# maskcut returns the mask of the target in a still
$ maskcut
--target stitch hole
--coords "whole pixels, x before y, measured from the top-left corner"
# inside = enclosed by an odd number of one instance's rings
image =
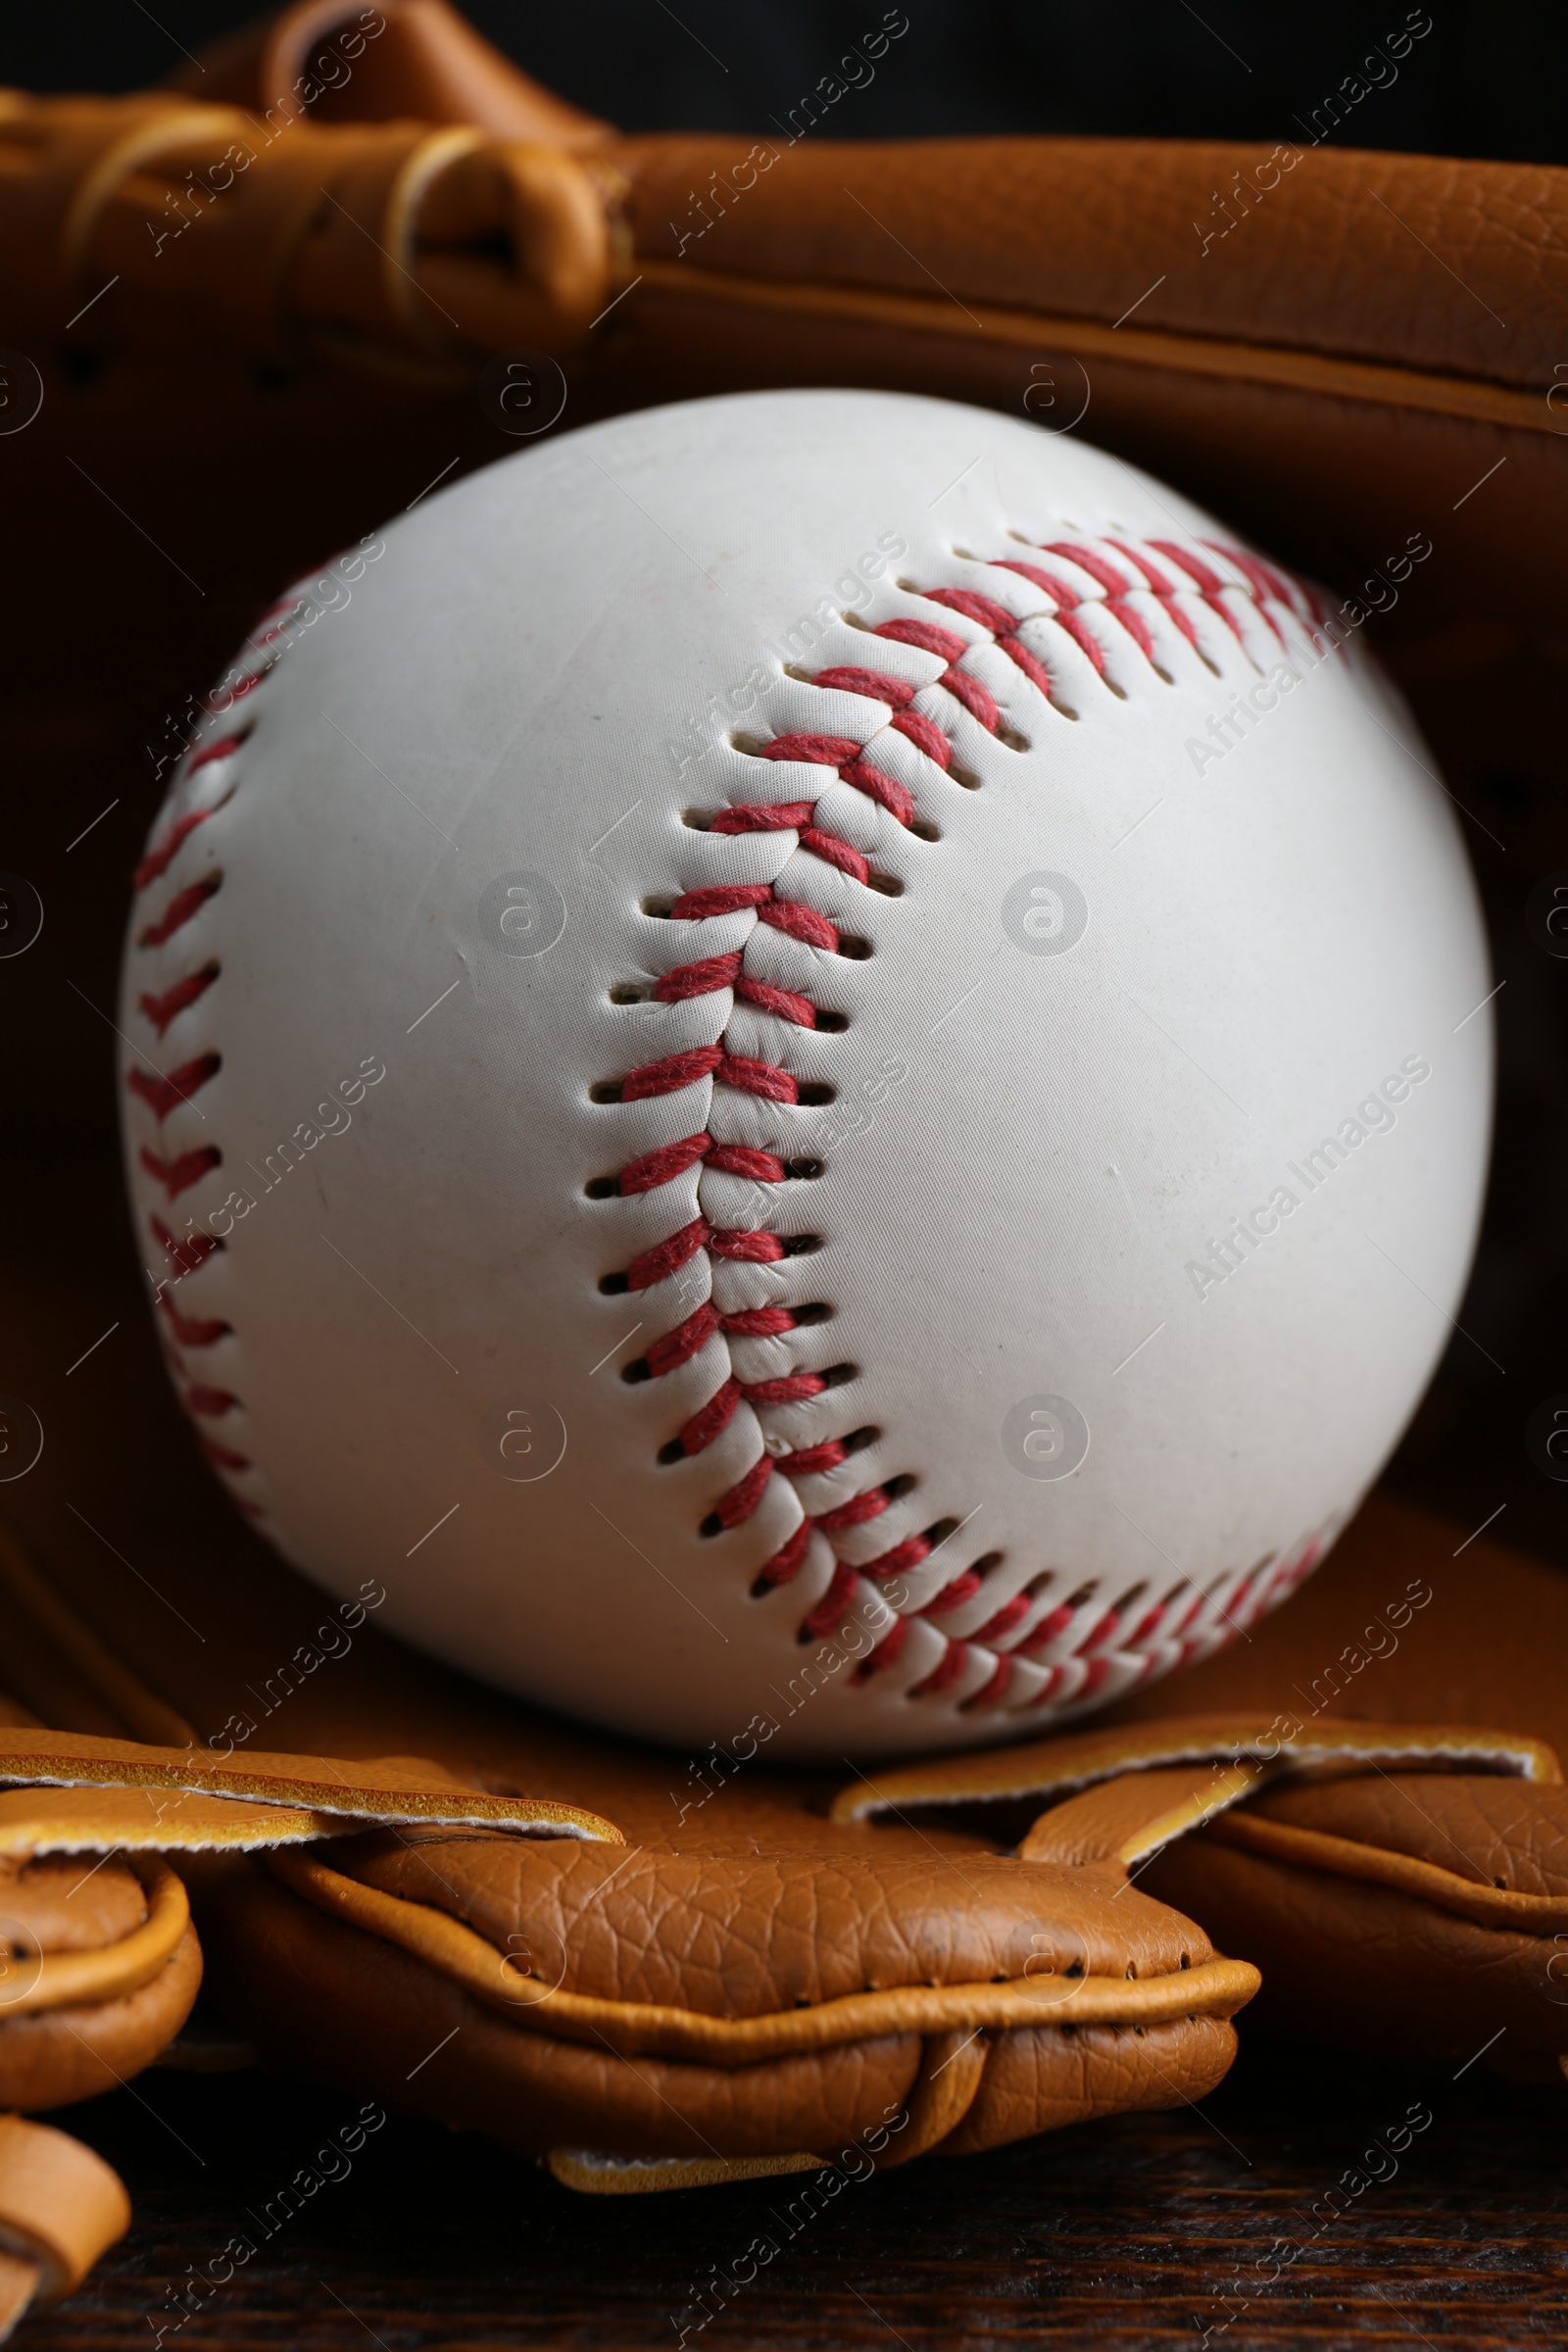
[[[738,729],[731,732],[727,739],[732,749],[748,757],[760,757],[763,745],[768,739],[747,730]]]
[[[670,919],[674,901],[669,896],[650,896],[639,902],[639,910],[646,915],[659,919]]]
[[[892,1479],[883,1483],[882,1492],[890,1502],[897,1500],[913,1490],[918,1482],[913,1474],[899,1474]]]
[[[604,1296],[618,1296],[627,1294],[631,1288],[625,1271],[610,1273],[601,1278],[597,1286],[600,1294]]]
[[[803,1157],[785,1163],[787,1176],[802,1181],[814,1181],[824,1173],[825,1163],[818,1158]]]
[[[954,760],[947,771],[950,779],[967,791],[977,791],[981,788],[982,780],[977,774]]]
[[[1125,702],[1127,698],[1126,690],[1106,674],[1103,678],[1104,686],[1119,700]]]
[[[588,1090],[588,1100],[597,1104],[618,1103],[622,1098],[622,1080],[615,1079],[593,1083]]]
[[[871,944],[864,936],[840,933],[837,953],[853,960],[865,960],[870,958],[874,952]]]
[[[883,1433],[879,1427],[867,1425],[851,1433],[841,1441],[848,1456],[865,1449],[879,1440]]]
[[[1006,722],[1001,722],[997,730],[997,739],[1008,748],[1020,753],[1029,751],[1031,747],[1031,739]]]
[[[815,1008],[814,1028],[819,1033],[842,1033],[850,1026],[849,1017],[841,1012]]]
[[[847,1385],[859,1375],[860,1366],[852,1362],[844,1362],[829,1368],[819,1375],[826,1390]]]
[[[710,1513],[701,1521],[698,1531],[701,1538],[710,1541],[724,1532],[723,1522],[716,1513]]]
[[[1002,1562],[1004,1555],[1001,1550],[991,1550],[972,1563],[970,1572],[981,1577],[988,1577]]]
[[[958,1520],[949,1517],[939,1520],[921,1532],[923,1539],[934,1550],[949,1540],[960,1524]]]
[[[656,1459],[662,1466],[669,1466],[685,1458],[685,1449],[680,1438],[675,1438],[659,1448]]]
[[[627,982],[612,985],[609,992],[609,1001],[617,1005],[633,1004],[651,1001],[653,993],[651,988],[643,984]]]
[[[646,1357],[635,1359],[622,1368],[620,1377],[627,1385],[637,1385],[650,1380],[653,1376],[651,1367]]]
[[[827,1303],[818,1301],[808,1303],[794,1309],[794,1321],[797,1328],[818,1325],[832,1319],[835,1309]]]
[[[927,842],[937,842],[942,838],[939,828],[928,819],[918,816],[911,819],[907,829],[918,838]]]
[[[822,1248],[822,1238],[814,1233],[796,1236],[779,1237],[785,1257],[801,1256],[813,1253]]]
[[[798,1085],[797,1100],[799,1106],[813,1107],[825,1105],[836,1100],[837,1090],[824,1082],[810,1082]]]
[[[711,828],[713,811],[690,807],[681,812],[681,821],[686,828],[707,832]]]
[[[874,871],[868,875],[868,887],[889,898],[900,898],[905,893],[905,883],[895,876]]]
[[[599,1200],[619,1196],[620,1188],[618,1175],[599,1177],[588,1181],[584,1188],[585,1197],[591,1200]]]

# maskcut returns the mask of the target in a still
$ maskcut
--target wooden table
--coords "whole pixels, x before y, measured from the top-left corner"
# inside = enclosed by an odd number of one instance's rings
[[[1568,2225],[1562,2199],[1568,2094],[1516,2089],[1484,2069],[1408,2071],[1254,2041],[1202,2110],[1122,2118],[981,2156],[848,2182],[791,2240],[780,2219],[801,2180],[594,2200],[560,2187],[536,2166],[472,2137],[391,2117],[353,2159],[346,2177],[321,2186],[282,2221],[275,2200],[301,2167],[342,2172],[343,2160],[317,2160],[356,2101],[254,2075],[198,2078],[158,2072],[59,2119],[111,2158],[136,2206],[133,2230],[72,2303],[23,2324],[18,2352],[150,2351],[162,2322],[165,2345],[420,2352],[424,2346],[741,2347],[1089,2345],[1106,2351],[1462,2344],[1468,2352],[1568,2341]],[[1369,2161],[1386,2178],[1339,2208],[1322,2204],[1329,2188],[1414,2107],[1432,2121],[1398,2156]],[[259,2250],[176,2328],[172,2289],[240,2232]],[[702,2328],[697,2295],[769,2236],[780,2250]]]

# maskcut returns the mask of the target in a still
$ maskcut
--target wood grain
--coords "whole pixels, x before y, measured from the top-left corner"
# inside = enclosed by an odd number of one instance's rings
[[[1568,2340],[1568,2226],[1560,2186],[1568,2100],[1469,2071],[1402,2071],[1253,2042],[1204,2109],[1113,2120],[980,2158],[931,2161],[864,2182],[852,2180],[791,2236],[789,2205],[807,2177],[660,2197],[584,2199],[478,2138],[392,2118],[350,2158],[324,2153],[356,2113],[353,2100],[256,2077],[142,2076],[133,2087],[57,2117],[120,2167],[135,2203],[135,2227],[74,2301],[23,2324],[18,2352],[147,2352],[161,2322],[179,2352],[351,2352],[530,2346],[673,2348],[719,2352],[789,2345],[837,2352],[875,2347],[1085,2346],[1116,2352],[1221,2344],[1229,2352],[1432,2344],[1481,2351]],[[1325,2193],[1414,2107],[1432,2117],[1403,2153],[1370,2160],[1389,2177],[1336,2207]],[[177,2326],[172,2292],[242,2234],[258,2251]],[[779,2249],[729,2301],[715,2306],[711,2281],[741,2266],[758,2237]],[[288,2217],[278,2194],[301,2171],[338,2172]],[[699,2329],[704,2283],[716,2316]]]

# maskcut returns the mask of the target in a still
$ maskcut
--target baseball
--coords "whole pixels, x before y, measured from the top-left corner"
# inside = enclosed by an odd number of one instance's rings
[[[217,1475],[278,1551],[340,1596],[383,1587],[382,1625],[526,1698],[713,1760],[926,1750],[1035,1734],[1232,1641],[1314,1564],[1381,1469],[1449,1336],[1478,1224],[1492,1110],[1491,974],[1453,808],[1348,605],[1294,578],[1184,498],[1118,461],[1025,421],[922,397],[783,391],[674,405],[570,432],[424,498],[264,616],[211,701],[139,866],[122,1007],[126,1154],[138,1235],[172,1375]]]

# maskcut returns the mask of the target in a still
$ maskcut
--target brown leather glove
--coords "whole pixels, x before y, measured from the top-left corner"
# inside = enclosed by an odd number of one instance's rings
[[[0,2342],[6,2339],[29,2308],[71,2294],[107,2247],[122,2235],[130,2221],[128,2201],[117,2175],[96,2154],[63,2132],[13,2114],[0,2114]]]
[[[492,354],[544,347],[565,369],[564,424],[658,399],[765,383],[887,384],[1000,404],[1139,459],[1369,612],[1419,610],[1424,631],[1461,621],[1441,672],[1495,656],[1504,628],[1560,629],[1565,605],[1550,517],[1564,423],[1557,336],[1568,237],[1568,172],[1317,149],[1266,162],[1250,146],[1104,140],[849,141],[664,135],[626,140],[530,84],[437,0],[365,9],[307,1],[216,52],[184,93],[0,103],[0,315],[12,353],[1,422],[42,390],[36,420],[0,440],[19,562],[0,588],[15,683],[10,739],[56,786],[20,814],[7,859],[42,892],[76,988],[101,1004],[126,895],[107,845],[142,837],[202,691],[270,596],[442,481],[517,446],[478,390]],[[87,1016],[62,986],[19,968],[16,1089],[48,1122],[78,1125],[82,1107],[59,1041]],[[1439,558],[1401,589],[1381,567],[1421,529]],[[115,803],[90,863],[62,861],[73,835]],[[1461,718],[1443,707],[1438,724],[1470,748]],[[1531,696],[1512,684],[1492,698],[1522,711]]]
[[[496,345],[543,343],[565,360],[573,418],[652,398],[762,382],[887,383],[993,400],[1081,429],[1157,466],[1348,590],[1428,513],[1446,518],[1432,608],[1540,620],[1562,602],[1548,521],[1563,172],[1320,151],[1258,171],[1250,149],[1037,140],[849,145],[614,136],[523,82],[433,0],[406,0],[350,60],[332,8],[291,10],[184,98],[13,104],[0,129],[0,285],[46,390],[26,450],[38,490],[24,636],[43,706],[81,708],[80,643],[108,709],[135,706],[145,634],[126,630],[126,487],[174,556],[153,626],[196,674],[227,653],[233,611],[419,492],[407,453],[436,437],[460,467],[504,446],[473,397],[478,365]],[[317,1771],[282,1765],[266,1802],[304,1822],[269,1862],[185,1855],[222,1997],[258,2039],[325,2075],[401,2094],[537,2149],[585,2185],[655,2185],[860,2148],[876,2161],[993,2143],[1072,2116],[1196,2095],[1222,2073],[1250,1984],[1168,1901],[1269,1961],[1289,2023],[1446,2049],[1488,1993],[1503,1937],[1520,1994],[1487,2062],[1549,2063],[1561,2043],[1530,1987],[1554,1959],[1549,1853],[1556,1785],[1493,1769],[1535,1750],[1509,1739],[1379,1733],[1352,1779],[1253,1782],[1293,1678],[1313,1690],[1325,1657],[1318,1595],[1377,1590],[1391,1523],[1374,1516],[1286,1616],[1255,1647],[1192,1681],[1183,1702],[1214,1711],[1197,1780],[1122,1768],[1194,1748],[1124,1729],[1097,1764],[1104,1790],[1053,1806],[1016,1860],[1004,1849],[1073,1778],[1058,1741],[1026,1786],[1024,1820],[829,1823],[826,1788],[710,1760],[669,1765],[536,1723],[368,1639],[316,1648],[320,1598],[261,1555],[211,1496],[143,1357],[149,1425],[104,1437],[61,1380],[61,1329],[101,1330],[122,1269],[74,1289],[103,1234],[104,1177],[21,1222],[33,1233],[67,1215],[79,1242],[21,1322],[16,1375],[50,1425],[48,1473],[9,1492],[36,1553],[76,1605],[66,1632],[13,1592],[7,1674],[50,1726],[124,1741],[92,1797],[100,1844],[131,1838],[113,1788],[149,1784],[236,1809],[258,1801],[171,1755],[193,1726],[230,1744],[247,1682],[280,1697],[239,1743],[362,1759],[419,1746],[425,1792],[496,1783],[611,1816],[637,1853],[444,1819],[344,1835]],[[1455,1681],[1406,1690],[1379,1665],[1378,1715],[1556,1729],[1514,1706],[1492,1625]],[[1441,1825],[1424,1845],[1365,1809],[1386,1775]],[[59,1100],[58,1014],[32,1020],[34,1101]],[[74,891],[84,974],[123,907]],[[96,1546],[103,1526],[157,1575],[157,1604]],[[18,1809],[47,1857],[62,1803],[21,1791]],[[103,1947],[139,1932],[129,1891]],[[67,453],[80,511],[59,527]],[[1218,187],[1238,218],[1207,245]],[[1274,1660],[1266,1690],[1224,1682]],[[1437,264],[1458,255],[1473,307]]]
[[[473,412],[478,363],[503,346],[543,346],[567,362],[575,416],[752,385],[846,383],[936,392],[1009,408],[1135,456],[1323,578],[1346,583],[1403,544],[1416,514],[1443,531],[1449,609],[1466,612],[1483,582],[1493,611],[1533,617],[1561,591],[1547,517],[1565,416],[1557,367],[1568,172],[1315,148],[1031,138],[853,143],[792,133],[620,136],[528,81],[440,0],[387,0],[383,8],[301,0],[182,75],[188,94],[33,101],[10,92],[0,107],[0,293],[12,335],[54,386],[63,353],[118,374],[91,425],[132,403],[160,441],[154,384],[116,364],[127,351],[154,354],[188,389],[172,449],[187,463],[192,432],[226,454],[238,429],[280,487],[313,436],[313,487],[353,496],[361,532],[406,498],[400,434],[368,434],[352,380],[322,409],[305,379],[347,363],[419,385],[418,405],[480,455],[502,447]],[[253,408],[235,360],[296,371],[288,399]],[[297,541],[277,558],[280,578],[320,558],[323,546]],[[218,535],[174,476],[169,495],[209,542]],[[204,419],[192,372],[222,388],[222,415]]]
[[[1255,1961],[1264,1976],[1256,2022],[1333,2047],[1488,2065],[1515,2079],[1560,2082],[1568,2071],[1568,1796],[1554,1751],[1568,1742],[1559,1662],[1568,1644],[1568,1586],[1560,1575],[1483,1540],[1459,1547],[1445,1522],[1375,1496],[1309,1585],[1242,1645],[1186,1676],[1181,1696],[1203,1712],[1173,1720],[1125,1701],[1090,1734],[889,1773],[840,1799],[839,1813],[863,1819],[880,1807],[1054,1801],[1024,1837],[1023,1855],[1057,1860],[1082,1848],[1083,1821],[1105,1825],[1139,1888],[1199,1918],[1226,1948]],[[1189,1807],[1188,1820],[1151,1838],[1146,1828],[1151,1783],[1163,1782]],[[1088,1781],[1094,1796],[1060,1800]]]
[[[1332,579],[1351,546],[1372,565],[1403,538],[1412,506],[1436,515],[1466,564],[1511,550],[1506,599],[1555,593],[1557,567],[1538,501],[1554,474],[1563,243],[1541,226],[1568,211],[1568,174],[1540,167],[1470,165],[1328,148],[1035,138],[845,142],[796,114],[763,138],[664,132],[626,139],[552,98],[480,39],[445,0],[397,0],[371,11],[304,0],[233,41],[181,84],[259,112],[316,86],[313,122],[474,123],[502,139],[549,142],[623,175],[632,257],[619,262],[604,359],[612,405],[757,385],[844,382],[924,390],[1018,409],[1056,430],[1076,423],[1202,497]],[[1506,456],[1505,475],[1477,514],[1453,508],[1461,492]],[[348,63],[337,50],[372,18],[382,26]]]
[[[0,1730],[13,1838],[35,1853],[162,1849],[192,1879],[218,2005],[273,2060],[451,2123],[480,2127],[582,2185],[665,2185],[731,2174],[735,2161],[789,2171],[858,2147],[880,2164],[990,2146],[1086,2117],[1202,2096],[1231,2063],[1231,2016],[1256,1989],[1256,1972],[1219,1957],[1193,1924],[1130,1887],[1114,1857],[1088,1854],[1033,1869],[961,1830],[850,1829],[826,1819],[830,1784],[740,1756],[694,1779],[671,1757],[563,1729],[423,1666],[402,1671],[363,1633],[353,1674],[289,1695],[291,1726],[314,1739],[330,1723],[341,1759],[392,1736],[442,1759],[355,1762],[255,1750],[230,1716],[216,1744],[160,1745],[78,1731]],[[6,1617],[68,1719],[102,1714],[106,1690],[47,1640],[35,1575],[9,1544],[0,1554]],[[247,1684],[272,1690],[270,1618],[338,1615],[279,1568],[245,1594]],[[197,1676],[179,1693],[199,1722],[229,1694],[227,1660],[219,1683]]]

